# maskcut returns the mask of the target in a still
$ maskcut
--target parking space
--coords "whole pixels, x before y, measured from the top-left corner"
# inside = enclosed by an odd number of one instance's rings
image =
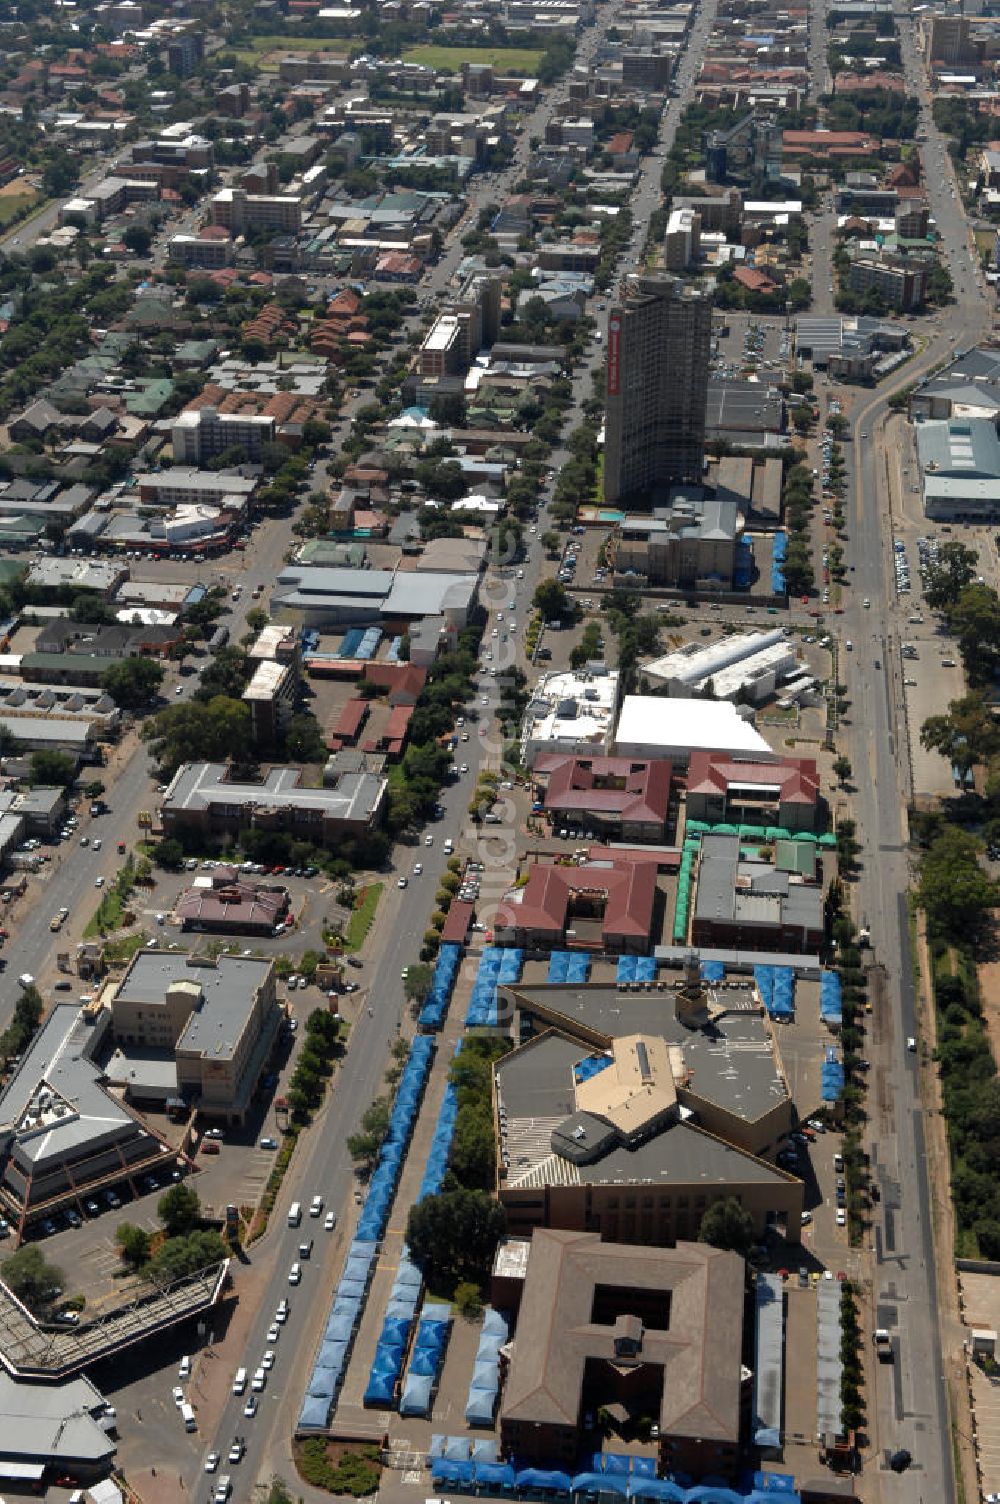
[[[977,1447],[977,1456],[983,1493],[987,1495],[1000,1491],[1000,1386],[976,1361],[969,1361]],[[995,1275],[959,1271],[959,1278],[963,1302],[963,1319],[967,1332],[967,1346],[971,1348],[971,1335],[973,1330],[997,1331],[1000,1326],[1000,1280]]]
[[[713,323],[712,375],[719,378],[737,378],[743,375],[773,373],[776,379],[788,363],[791,352],[790,337],[785,328],[785,320],[779,316],[766,317],[758,315],[732,312],[717,316]]]

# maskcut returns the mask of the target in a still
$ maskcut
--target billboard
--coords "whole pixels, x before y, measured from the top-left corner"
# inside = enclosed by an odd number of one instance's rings
[[[608,335],[608,352],[607,387],[608,395],[619,395],[620,367],[620,345],[621,323],[619,312],[613,312],[609,318]]]

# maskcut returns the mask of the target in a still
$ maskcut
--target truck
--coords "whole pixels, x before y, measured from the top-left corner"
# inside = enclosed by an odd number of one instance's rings
[[[56,932],[61,929],[63,922],[63,916],[60,914],[56,914],[50,921],[49,927],[51,932]]]

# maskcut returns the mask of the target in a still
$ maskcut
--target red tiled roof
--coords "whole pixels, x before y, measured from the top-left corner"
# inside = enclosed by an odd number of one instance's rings
[[[442,943],[464,944],[471,924],[474,911],[474,904],[456,900],[451,905],[440,938]]]
[[[815,760],[789,758],[773,764],[767,764],[729,759],[725,755],[702,751],[692,751],[688,774],[688,793],[726,793],[732,784],[756,784],[778,787],[780,802],[815,805],[819,794],[819,781]]]
[[[559,866],[539,863],[532,870],[528,882],[515,899],[504,899],[497,907],[495,928],[545,932],[561,937],[567,926],[568,912],[573,895],[593,892],[602,895],[604,900],[602,935],[608,939],[621,936],[648,940],[652,923],[657,873],[656,860],[626,861],[615,859],[611,866]]]
[[[345,742],[353,742],[360,732],[368,716],[370,707],[366,700],[358,699],[351,699],[343,707],[327,738],[327,746],[340,748]]]
[[[395,664],[381,663],[371,663],[366,666],[364,677],[366,681],[379,687],[388,689],[390,703],[404,704],[408,702],[415,703],[426,683],[427,673],[426,668],[410,663]]]
[[[773,278],[757,268],[752,267],[738,266],[733,273],[733,280],[749,290],[757,292],[765,292],[772,291],[777,285]]]
[[[182,892],[175,905],[175,913],[182,923],[210,924],[218,927],[255,925],[271,930],[288,908],[288,894],[283,888],[267,888],[234,881],[208,888],[193,887]]]
[[[534,773],[548,773],[549,777],[544,799],[545,808],[552,810],[575,810],[583,806],[597,813],[616,813],[622,820],[664,824],[668,810],[672,769],[670,762],[664,760],[636,761],[625,758],[581,758],[556,754],[543,754],[535,762]]]

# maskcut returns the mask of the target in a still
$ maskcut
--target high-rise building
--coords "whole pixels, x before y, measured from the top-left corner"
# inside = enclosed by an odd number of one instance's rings
[[[700,479],[703,459],[711,330],[711,302],[706,294],[670,276],[637,274],[627,278],[624,298],[610,309],[608,328],[604,496],[609,505],[650,492],[665,493],[671,485]]]
[[[204,38],[203,33],[188,31],[172,39],[168,47],[168,69],[179,77],[189,77],[194,74],[204,57]]]

